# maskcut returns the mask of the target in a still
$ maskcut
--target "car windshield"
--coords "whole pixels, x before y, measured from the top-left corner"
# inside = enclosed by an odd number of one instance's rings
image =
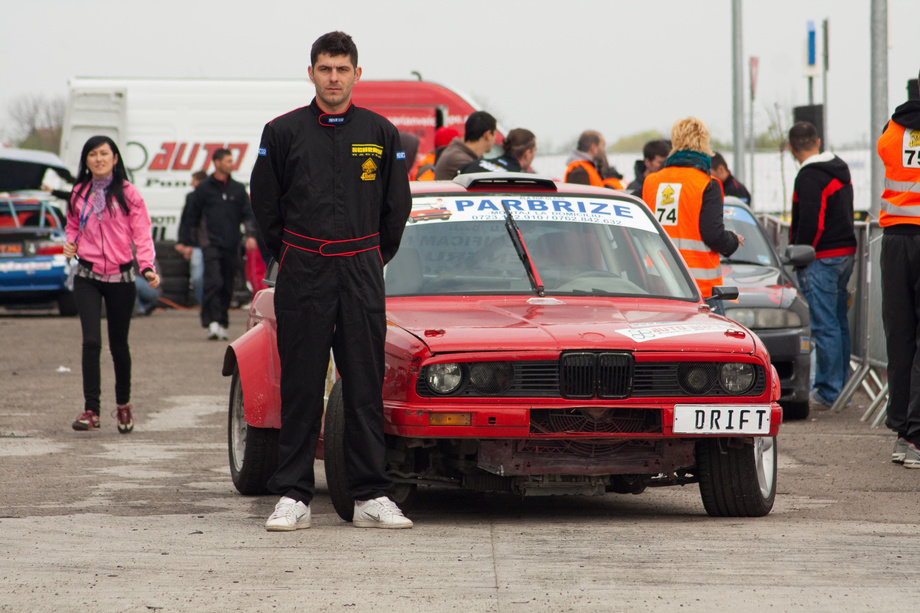
[[[746,208],[726,203],[723,216],[725,228],[743,236],[745,245],[739,245],[738,249],[730,256],[721,258],[723,262],[742,263],[747,263],[765,266],[775,266],[773,251],[753,214]]]
[[[546,295],[586,295],[660,297],[696,300],[696,289],[672,247],[664,240],[644,206],[631,201],[596,197],[552,195],[551,199],[520,195],[478,194],[464,197],[417,196],[396,257],[385,268],[387,296],[495,294],[534,294],[536,289],[512,240],[504,209],[506,205],[519,230],[528,256]]]

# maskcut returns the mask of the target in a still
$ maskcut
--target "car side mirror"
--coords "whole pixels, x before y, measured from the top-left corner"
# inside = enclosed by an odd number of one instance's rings
[[[803,268],[807,266],[815,260],[816,256],[814,248],[810,245],[799,244],[787,245],[782,261],[783,265],[791,265],[797,268]]]
[[[712,298],[719,300],[736,300],[739,296],[739,291],[737,287],[731,286],[717,286],[712,288]]]

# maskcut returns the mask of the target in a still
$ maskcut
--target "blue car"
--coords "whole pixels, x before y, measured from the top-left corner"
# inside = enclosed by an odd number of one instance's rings
[[[76,310],[72,293],[68,286],[70,264],[63,254],[65,240],[65,219],[56,201],[0,194],[0,305],[14,305],[56,303],[61,315],[76,315]]]

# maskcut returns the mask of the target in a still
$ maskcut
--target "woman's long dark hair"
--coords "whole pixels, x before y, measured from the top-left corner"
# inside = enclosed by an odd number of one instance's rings
[[[87,159],[90,152],[103,144],[108,144],[116,157],[116,161],[113,170],[112,181],[106,192],[107,207],[111,213],[112,200],[117,201],[124,214],[129,215],[129,209],[125,198],[123,184],[127,178],[127,174],[122,157],[115,142],[107,136],[99,135],[89,138],[84,145],[81,154],[78,171],[71,197],[70,208],[75,211],[76,201],[73,197],[74,193],[81,198],[87,199],[92,185],[93,175],[87,164]]]

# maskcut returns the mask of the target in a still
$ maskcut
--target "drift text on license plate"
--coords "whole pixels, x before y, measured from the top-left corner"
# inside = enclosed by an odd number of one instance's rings
[[[680,434],[768,434],[770,430],[771,405],[706,405],[684,404],[675,406],[674,411],[673,432]]]

